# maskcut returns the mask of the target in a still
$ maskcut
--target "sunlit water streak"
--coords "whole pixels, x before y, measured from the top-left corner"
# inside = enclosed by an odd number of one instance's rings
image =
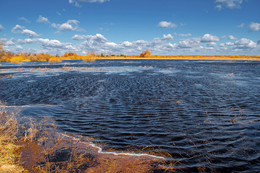
[[[260,62],[192,61],[148,61],[143,60],[133,61],[116,60],[112,61],[103,60],[92,63],[86,63],[77,61],[54,64],[43,62],[24,63],[19,65],[4,63],[0,66],[0,100],[6,103],[9,108],[20,108],[22,116],[30,116],[40,119],[45,116],[53,118],[61,130],[79,135],[95,137],[95,142],[107,143],[107,147],[99,148],[100,152],[104,152],[110,147],[119,150],[113,154],[119,153],[124,154],[141,151],[145,153],[157,151],[163,153],[167,152],[171,155],[173,160],[179,161],[181,165],[175,165],[176,168],[194,171],[201,167],[214,170],[230,172],[235,171],[256,172],[260,167],[260,91]],[[7,75],[12,75],[11,79]]]

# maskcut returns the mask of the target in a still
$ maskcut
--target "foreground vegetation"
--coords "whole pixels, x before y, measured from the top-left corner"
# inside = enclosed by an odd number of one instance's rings
[[[75,138],[71,136],[63,134],[53,130],[54,126],[50,121],[46,119],[40,124],[32,120],[17,118],[17,114],[5,110],[4,106],[0,104],[0,172],[9,173],[22,173],[33,172],[37,173],[54,172],[84,172],[103,173],[108,172],[112,173],[123,172],[127,173],[166,172],[175,172],[174,165],[178,164],[178,162],[168,161],[148,156],[122,155],[117,155],[110,153],[100,153],[98,147],[94,147],[87,138]],[[167,167],[163,166],[165,163],[173,167]],[[166,154],[165,156],[170,156]]]

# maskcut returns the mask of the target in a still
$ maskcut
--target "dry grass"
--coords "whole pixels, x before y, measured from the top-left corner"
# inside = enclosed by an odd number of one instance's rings
[[[182,55],[166,56],[162,55],[151,55],[141,56],[137,55],[139,56],[127,56],[123,57],[115,56],[97,57],[95,58],[98,59],[115,59],[122,60],[120,59],[127,60],[135,60],[133,59],[140,60],[207,60],[205,61],[211,60],[216,61],[214,60],[233,61],[260,61],[260,56],[200,56],[192,55],[188,56]]]
[[[122,172],[127,173],[140,173],[153,172],[156,170],[162,172],[171,172],[168,168],[165,169],[154,163],[159,163],[163,164],[162,160],[146,156],[136,157],[138,156],[115,155],[113,154],[99,153],[97,147],[94,147],[88,138],[81,139],[59,133],[49,129],[40,124],[35,121],[31,120],[24,124],[20,124],[15,114],[4,110],[2,105],[0,112],[0,172],[8,173],[17,172],[29,172],[36,173],[40,172],[44,173],[55,172],[60,172],[64,173],[71,172],[75,172],[112,173]],[[47,125],[53,129],[53,124],[50,124],[50,120],[47,120],[41,123]]]
[[[14,114],[12,113],[11,115],[9,114],[1,108],[0,113],[0,172],[23,172],[24,168],[17,163],[19,163],[20,155],[19,149],[20,149],[19,145],[17,145],[18,139],[16,135],[17,135],[18,131],[18,124]]]

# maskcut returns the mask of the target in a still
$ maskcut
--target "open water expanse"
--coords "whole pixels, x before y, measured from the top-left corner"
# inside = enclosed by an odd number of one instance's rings
[[[191,172],[203,167],[208,171],[225,172],[258,172],[260,168],[260,62],[240,61],[179,61],[157,60],[98,60],[93,63],[88,63],[80,61],[69,61],[53,64],[46,62],[27,62],[19,64],[0,63],[0,100],[11,108],[21,109],[20,115],[41,119],[45,116],[53,118],[61,131],[95,138],[95,141],[106,144],[105,149],[113,148],[120,151],[170,153],[165,159],[179,161],[175,166],[177,170]],[[11,79],[7,75],[12,75]]]

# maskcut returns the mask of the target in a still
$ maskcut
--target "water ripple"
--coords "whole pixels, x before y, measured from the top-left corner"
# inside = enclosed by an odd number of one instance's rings
[[[55,119],[59,128],[68,132],[95,137],[98,142],[102,141],[107,144],[106,148],[114,148],[120,151],[130,149],[145,152],[169,153],[172,157],[167,159],[178,161],[182,164],[175,165],[176,171],[196,172],[202,168],[207,172],[213,171],[220,172],[256,172],[260,167],[260,98],[260,79],[259,62],[246,63],[236,62],[226,63],[221,61],[211,62],[204,61],[200,62],[194,61],[98,61],[93,64],[67,63],[71,70],[62,70],[63,64],[54,65],[48,64],[27,64],[23,66],[0,66],[1,75],[12,74],[14,78],[0,78],[0,99],[9,106],[22,107],[22,114],[28,116],[49,116]],[[51,68],[49,72],[30,73],[29,68],[40,68],[37,66]]]

